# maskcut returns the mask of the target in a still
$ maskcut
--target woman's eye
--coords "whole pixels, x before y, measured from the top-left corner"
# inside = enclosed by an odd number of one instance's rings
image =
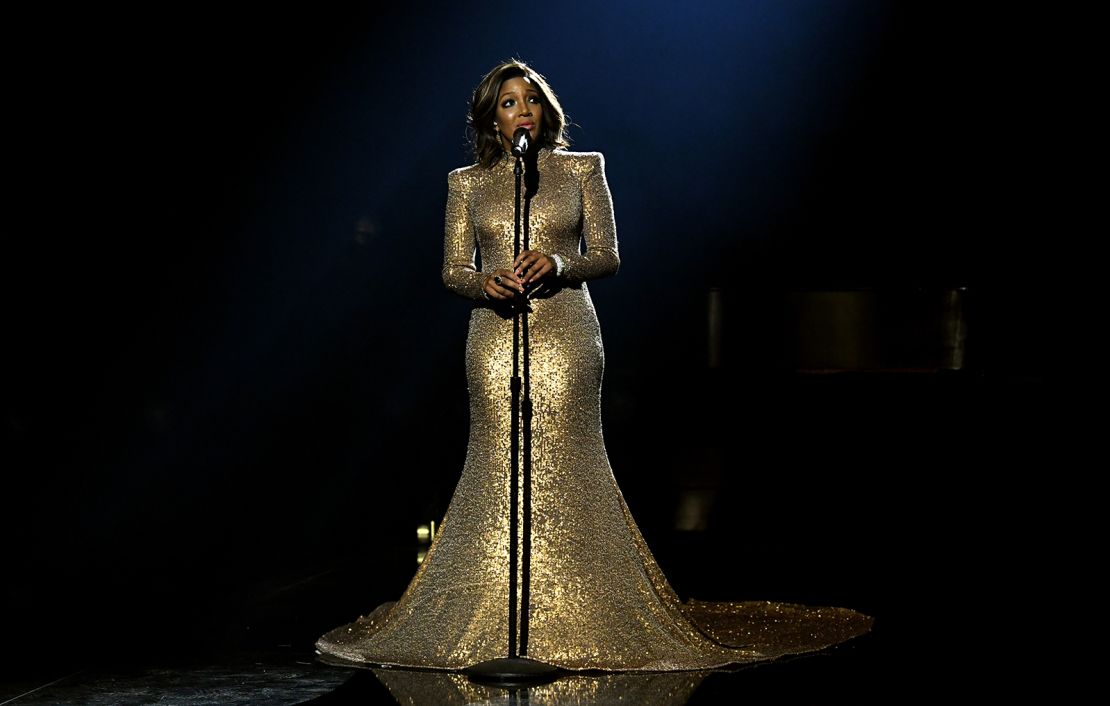
[[[539,96],[530,96],[529,100],[531,103],[538,104],[540,103],[540,100]]]
[[[514,106],[514,101],[512,99],[508,99],[502,103],[502,108],[508,108],[512,107],[513,104]]]

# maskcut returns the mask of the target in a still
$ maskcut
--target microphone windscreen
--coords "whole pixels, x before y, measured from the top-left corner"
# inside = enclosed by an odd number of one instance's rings
[[[527,128],[521,127],[514,132],[512,143],[512,152],[514,156],[521,157],[528,151],[530,142],[530,136]]]

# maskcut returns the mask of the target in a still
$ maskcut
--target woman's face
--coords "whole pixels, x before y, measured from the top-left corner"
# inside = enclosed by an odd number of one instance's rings
[[[498,131],[504,136],[504,145],[511,145],[513,134],[520,127],[527,128],[533,145],[539,136],[543,114],[543,107],[540,93],[527,78],[517,77],[502,82],[499,92],[496,122]]]

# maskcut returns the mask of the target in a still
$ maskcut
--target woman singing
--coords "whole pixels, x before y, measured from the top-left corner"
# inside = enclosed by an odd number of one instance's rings
[[[512,420],[509,382],[513,369],[514,312],[529,307],[530,397],[534,406],[531,443],[531,499],[528,574],[515,577],[520,609],[512,631],[531,659],[570,670],[693,670],[761,660],[821,648],[865,631],[871,619],[848,610],[765,603],[682,603],[669,585],[636,526],[610,468],[602,435],[600,396],[604,360],[602,338],[587,282],[617,273],[619,262],[614,215],[602,154],[568,152],[563,108],[545,78],[520,61],[509,61],[490,70],[474,91],[468,121],[474,137],[475,164],[449,173],[442,276],[447,288],[474,301],[465,349],[470,405],[470,437],[463,471],[442,524],[422,565],[400,599],[322,637],[316,644],[321,653],[355,662],[457,670],[506,655],[511,564],[509,554]],[[514,258],[514,162],[510,149],[521,128],[528,134],[522,209],[530,235],[529,247]]]

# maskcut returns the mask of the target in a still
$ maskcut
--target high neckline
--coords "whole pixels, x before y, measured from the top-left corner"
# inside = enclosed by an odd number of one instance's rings
[[[516,158],[508,151],[503,151],[502,156],[497,165],[502,168],[511,168],[514,166]],[[542,147],[538,149],[536,158],[537,160],[537,165],[543,163],[552,150],[547,147]]]

